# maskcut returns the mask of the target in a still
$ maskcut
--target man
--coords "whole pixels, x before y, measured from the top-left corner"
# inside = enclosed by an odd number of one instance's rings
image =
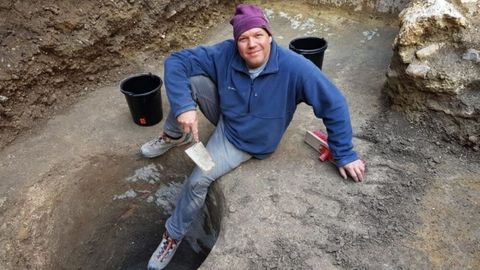
[[[185,183],[175,210],[166,223],[166,231],[159,246],[152,256],[148,265],[148,269],[163,269],[171,259],[193,220],[204,204],[208,188],[213,181],[253,157],[260,159],[266,158],[274,152],[291,120],[297,104],[304,102],[311,105],[317,118],[322,118],[328,132],[330,147],[340,174],[346,179],[348,174],[355,181],[363,181],[365,166],[353,150],[351,125],[346,101],[339,91],[323,74],[316,66],[304,57],[279,46],[273,39],[268,21],[261,9],[254,5],[240,4],[230,22],[233,27],[234,40],[228,40],[209,47],[202,46],[173,53],[165,62],[165,84],[170,104],[171,110],[165,122],[161,136],[143,145],[141,151],[146,157],[157,157],[173,147],[189,143],[192,139],[199,142],[198,127],[197,106],[216,127],[210,138],[206,147],[216,165],[210,172],[203,172],[197,166]]]

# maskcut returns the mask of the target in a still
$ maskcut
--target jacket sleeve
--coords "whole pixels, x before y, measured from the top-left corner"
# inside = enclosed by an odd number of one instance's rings
[[[192,97],[190,88],[189,79],[191,76],[201,75],[209,77],[212,81],[217,82],[217,69],[216,65],[218,57],[225,57],[226,52],[232,49],[232,41],[226,41],[210,46],[200,46],[190,49],[185,49],[171,54],[165,61],[165,85],[167,96],[169,100],[171,109],[173,113],[176,117],[182,113],[196,108],[196,104]]]
[[[333,155],[337,167],[343,166],[357,159],[357,155],[353,149],[352,138],[352,130],[348,107],[346,100],[342,94],[334,84],[320,71],[316,67],[312,67],[305,70],[310,70],[310,72],[305,72],[302,78],[303,86],[302,96],[304,102],[312,106],[315,116],[322,119],[327,130],[329,147]]]

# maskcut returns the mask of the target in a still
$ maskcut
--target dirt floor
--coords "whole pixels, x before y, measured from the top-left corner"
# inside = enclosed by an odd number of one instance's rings
[[[381,91],[391,52],[391,45],[398,29],[394,18],[326,9],[283,1],[259,1],[268,11],[278,42],[285,46],[296,35],[319,35],[327,37],[329,45],[324,65],[325,72],[344,92],[350,104],[357,148],[368,163],[369,175],[364,183],[356,184],[340,180],[333,168],[316,160],[316,153],[302,142],[305,129],[319,124],[306,106],[299,109],[277,153],[267,161],[251,161],[223,179],[215,189],[223,191],[226,198],[211,198],[212,205],[220,210],[222,231],[211,231],[201,217],[193,232],[203,231],[204,236],[189,236],[188,245],[183,245],[169,269],[195,269],[200,266],[218,233],[219,241],[202,268],[211,269],[480,269],[480,263],[480,178],[480,154],[445,140],[428,129],[408,122],[401,114],[391,111]],[[231,6],[218,6],[202,12],[186,26],[181,24],[172,28],[168,43],[151,43],[147,49],[133,42],[123,47],[118,40],[102,49],[105,41],[96,43],[89,53],[78,49],[66,63],[56,62],[65,51],[50,56],[48,46],[39,46],[41,54],[32,50],[41,39],[30,39],[21,31],[50,32],[47,13],[55,14],[70,7],[71,2],[54,5],[32,5],[19,1],[13,6],[20,13],[30,10],[31,22],[43,22],[23,29],[2,28],[2,47],[14,53],[2,53],[2,63],[20,63],[13,67],[26,72],[21,77],[14,72],[2,73],[2,96],[9,98],[1,104],[0,181],[0,268],[5,269],[145,269],[145,264],[158,242],[165,219],[171,211],[182,182],[193,166],[180,148],[152,161],[138,156],[138,147],[146,140],[158,133],[159,126],[139,127],[132,123],[124,98],[118,90],[118,81],[132,73],[143,72],[161,73],[164,55],[172,49],[229,38],[231,34],[227,19],[232,10]],[[54,24],[55,32],[77,29],[74,22],[91,20],[95,13],[70,18],[63,24]],[[200,137],[205,140],[212,127],[203,120]],[[77,65],[94,67],[87,73],[71,67]],[[110,19],[120,25],[120,12]],[[84,10],[92,10],[88,1],[81,4]],[[5,21],[14,20],[18,13],[13,12]],[[85,34],[90,33],[86,24],[79,31]],[[68,44],[69,39],[46,42]],[[119,11],[130,10],[122,2]],[[13,89],[32,89],[18,94]],[[189,39],[173,38],[181,34]],[[43,60],[29,61],[34,56]]]

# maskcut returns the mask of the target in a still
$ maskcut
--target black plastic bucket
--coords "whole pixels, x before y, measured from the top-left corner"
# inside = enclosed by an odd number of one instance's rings
[[[154,125],[161,121],[163,117],[161,94],[160,90],[163,83],[160,77],[159,77],[150,73],[148,74],[140,74],[131,76],[123,80],[120,84],[120,90],[125,96],[127,102],[134,122],[139,125],[144,126],[149,126]]]
[[[322,38],[316,37],[301,37],[295,39],[290,42],[289,47],[291,50],[302,55],[313,62],[319,69],[322,69],[323,62],[325,50],[327,49],[328,44],[326,40]]]

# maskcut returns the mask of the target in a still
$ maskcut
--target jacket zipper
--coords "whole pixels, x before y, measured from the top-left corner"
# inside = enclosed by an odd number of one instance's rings
[[[251,99],[253,91],[254,78],[253,80],[251,79],[250,89],[248,102],[248,106],[247,113],[250,114],[251,110]]]

